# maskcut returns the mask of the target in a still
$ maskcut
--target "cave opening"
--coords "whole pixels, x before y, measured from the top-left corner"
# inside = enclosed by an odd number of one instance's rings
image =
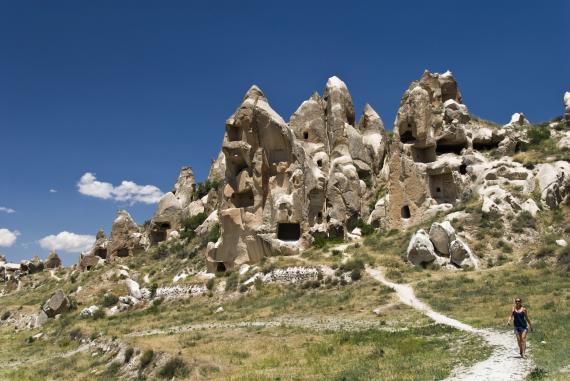
[[[254,205],[254,195],[252,190],[250,189],[247,190],[243,192],[237,192],[232,195],[233,204],[238,208],[244,208],[249,207]]]
[[[400,136],[400,141],[403,143],[411,143],[415,142],[415,139],[411,130],[407,130],[402,134]],[[409,124],[408,126],[410,126]]]
[[[473,142],[473,149],[479,151],[487,151],[492,150],[498,148],[498,142],[496,143],[491,142],[485,143],[477,143]]]
[[[404,205],[401,209],[401,217],[405,219],[409,219],[411,216],[411,214],[410,209],[408,205]]]
[[[436,156],[435,147],[430,147],[422,148],[412,147],[412,157],[414,161],[415,162],[428,163],[433,162],[436,160]]]
[[[309,136],[309,134],[306,130],[304,133],[303,131],[303,138],[304,140],[308,140]]]
[[[165,241],[167,238],[167,232],[171,227],[172,226],[168,223],[162,223],[155,225],[151,232],[150,236],[152,244],[154,244]]]
[[[101,248],[99,248],[95,250],[95,255],[103,259],[106,259],[107,255],[107,249]]]
[[[461,155],[462,150],[468,147],[467,146],[466,144],[444,144],[438,143],[436,147],[436,155],[440,155],[448,153],[453,153],[457,155]]]
[[[227,272],[226,271],[226,267],[224,263],[222,262],[217,262],[216,267],[216,272],[221,273]]]
[[[278,223],[277,228],[277,239],[284,241],[298,241],[301,235],[300,223]]]
[[[460,174],[465,175],[467,172],[467,166],[466,164],[462,164],[459,166],[459,170]]]
[[[117,250],[117,257],[127,257],[129,255],[129,251],[128,248],[122,248]]]

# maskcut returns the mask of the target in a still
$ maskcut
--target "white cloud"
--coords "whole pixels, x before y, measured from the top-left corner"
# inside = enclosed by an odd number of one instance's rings
[[[3,213],[11,214],[17,212],[14,209],[5,207],[0,207],[0,212],[5,212]]]
[[[17,238],[20,234],[18,231],[11,231],[5,228],[1,228],[0,231],[0,246],[6,247],[10,247],[16,242]]]
[[[52,250],[60,250],[70,252],[82,252],[90,249],[95,241],[96,237],[89,235],[82,235],[70,232],[64,231],[56,235],[49,235],[39,240],[39,244],[43,249]]]
[[[115,187],[111,183],[98,181],[93,173],[87,172],[82,176],[77,184],[80,193],[90,196],[105,199],[112,199],[118,201],[126,201],[132,204],[139,202],[149,204],[157,203],[163,195],[162,191],[157,187],[153,185],[139,185],[131,181],[123,181],[120,185]]]
[[[57,193],[58,191],[57,190],[52,188],[53,189],[49,189],[49,192],[52,193]]]

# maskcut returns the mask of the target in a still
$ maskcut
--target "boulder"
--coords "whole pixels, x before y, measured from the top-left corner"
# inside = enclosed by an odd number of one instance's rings
[[[86,318],[93,317],[97,311],[101,310],[100,309],[97,305],[93,305],[91,306],[86,308],[81,311],[80,314],[81,317]]]
[[[454,228],[451,225],[449,221],[445,221],[441,223],[434,222],[431,227],[429,233],[429,237],[435,248],[439,253],[445,256],[449,256],[449,247],[451,242],[454,241],[456,236]]]
[[[42,309],[49,318],[53,318],[57,315],[67,312],[70,306],[70,302],[68,298],[62,290],[57,290],[43,305]]]
[[[529,213],[534,217],[536,217],[537,213],[541,210],[540,209],[534,200],[529,198],[525,202],[521,204],[521,209]]]
[[[62,263],[61,260],[55,251],[51,251],[53,252],[50,252],[44,263],[45,268],[48,269],[54,269],[60,267]]]
[[[449,251],[450,253],[450,261],[457,266],[464,268],[474,268],[478,267],[478,260],[472,252],[468,245],[461,240],[457,239],[451,242]]]
[[[408,246],[407,251],[407,259],[413,264],[422,266],[430,263],[436,260],[437,256],[436,257],[434,246],[430,240],[429,235],[422,228],[413,235]]]
[[[129,278],[124,280],[124,282],[126,285],[128,289],[129,295],[137,299],[141,299],[142,295],[139,284],[135,281]]]

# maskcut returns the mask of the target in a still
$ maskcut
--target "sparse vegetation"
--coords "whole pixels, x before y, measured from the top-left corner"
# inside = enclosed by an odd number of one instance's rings
[[[179,357],[174,357],[166,362],[160,370],[158,374],[160,378],[167,379],[169,380],[175,377],[178,378],[184,378],[189,374],[189,370],[187,366],[183,360]]]

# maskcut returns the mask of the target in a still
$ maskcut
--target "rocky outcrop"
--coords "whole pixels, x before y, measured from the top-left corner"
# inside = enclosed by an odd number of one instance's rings
[[[449,250],[451,242],[455,240],[455,230],[448,221],[445,221],[441,223],[434,222],[432,225],[429,232],[429,238],[432,242],[435,248],[440,254],[445,256],[449,256]]]
[[[117,216],[112,225],[110,242],[108,244],[108,257],[112,260],[118,257],[124,257],[133,255],[145,249],[149,243],[147,237],[142,234],[138,226],[127,211],[123,210],[119,210]]]
[[[409,262],[417,266],[425,266],[432,263],[442,266],[450,265],[465,269],[478,267],[479,261],[465,242],[456,237],[455,229],[451,225],[449,221],[444,221],[440,223],[434,222],[431,227],[429,233],[422,229],[418,230],[412,237],[408,246],[407,253],[407,258]]]
[[[478,260],[469,247],[462,240],[457,239],[451,242],[449,250],[450,254],[450,261],[455,265],[461,268],[473,268],[478,267]]]
[[[44,304],[42,308],[43,311],[49,318],[53,318],[57,315],[67,312],[70,306],[70,302],[68,298],[62,290],[57,290]]]
[[[435,253],[435,249],[433,244],[430,240],[428,233],[421,229],[413,235],[408,246],[407,251],[407,257],[408,261],[415,265],[422,266],[426,265],[435,261],[437,257]]]
[[[61,267],[62,263],[61,260],[55,251],[51,251],[53,252],[50,252],[44,263],[45,268],[48,269],[53,269]]]
[[[250,88],[236,112],[228,119],[222,148],[225,165],[224,185],[219,204],[218,217],[221,228],[221,237],[219,241],[208,246],[207,257],[210,269],[230,268],[258,261],[265,256],[294,254],[312,242],[311,231],[317,229],[327,235],[332,234],[346,234],[348,224],[354,219],[367,218],[368,210],[365,200],[366,183],[372,185],[383,165],[386,148],[386,137],[382,120],[368,104],[360,121],[356,126],[352,100],[345,83],[335,76],[328,80],[322,97],[315,93],[294,112],[288,124],[272,109],[262,91],[256,85]]]
[[[31,260],[23,260],[21,263],[20,267],[22,272],[30,274],[38,273],[44,269],[44,264],[40,259],[38,256],[34,256]]]
[[[564,93],[564,120],[566,120],[566,127],[570,128],[570,91],[569,93],[568,91]]]

